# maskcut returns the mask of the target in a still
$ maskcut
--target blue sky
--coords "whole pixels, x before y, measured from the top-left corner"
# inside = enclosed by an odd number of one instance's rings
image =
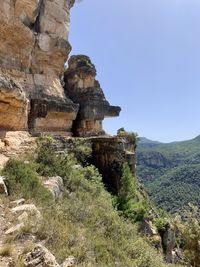
[[[106,96],[111,104],[122,106],[122,111],[119,118],[107,119],[104,123],[104,127],[108,133],[115,133],[118,128],[123,127],[127,130],[136,132],[140,135],[156,140],[167,142],[192,138],[200,134],[200,32],[200,0],[84,0],[75,5],[71,12],[71,22],[70,41],[73,47],[72,54],[87,54],[96,66],[98,73],[97,77]]]

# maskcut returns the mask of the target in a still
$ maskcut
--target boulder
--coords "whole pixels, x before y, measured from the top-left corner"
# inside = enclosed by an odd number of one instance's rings
[[[21,214],[25,212],[28,213],[29,216],[32,216],[36,218],[37,219],[41,219],[41,214],[39,210],[38,210],[34,204],[23,204],[25,205],[21,205],[16,207],[12,209],[11,210],[12,213],[15,214]]]
[[[18,232],[24,227],[24,223],[23,222],[18,224],[14,226],[13,226],[6,231],[5,233],[6,235],[10,235]]]
[[[153,236],[158,234],[158,232],[156,228],[156,227],[153,226],[152,222],[145,219],[141,222],[140,221],[139,227],[139,231],[142,235],[149,236]]]
[[[71,256],[69,256],[61,266],[62,267],[75,267],[76,265],[76,261],[75,257]]]
[[[43,185],[51,192],[55,200],[59,199],[62,195],[62,193],[64,189],[64,185],[63,180],[60,176],[55,176],[57,177],[48,177],[47,179],[43,180],[42,181]]]
[[[32,251],[25,255],[23,262],[26,267],[59,267],[61,266],[57,263],[55,258],[50,252],[47,248],[39,244],[35,246]]]
[[[25,199],[23,198],[21,199],[19,199],[11,202],[11,205],[15,207],[18,206],[23,205],[25,203]]]

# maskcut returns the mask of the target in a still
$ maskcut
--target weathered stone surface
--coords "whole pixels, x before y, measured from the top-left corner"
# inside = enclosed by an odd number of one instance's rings
[[[25,199],[23,198],[21,199],[19,199],[11,202],[11,205],[16,207],[17,206],[23,205],[25,203]]]
[[[119,107],[111,106],[106,99],[98,81],[95,80],[96,72],[95,67],[87,56],[72,56],[69,62],[69,66],[65,74],[66,87],[64,91],[61,81],[64,73],[64,64],[67,60],[71,47],[68,40],[70,17],[69,12],[75,1],[71,0],[0,0],[0,109],[0,130],[10,131],[28,131],[34,134],[44,133],[51,133],[70,136],[72,133],[76,136],[89,136],[105,134],[102,128],[102,120],[106,117],[111,117],[118,116],[120,111]]]
[[[0,178],[0,194],[3,194],[8,195],[8,193],[7,188],[4,182],[4,179],[1,175]]]
[[[152,222],[147,220],[142,220],[144,221],[140,222],[139,227],[139,232],[143,234],[143,235],[154,236],[152,235],[157,235],[158,233],[157,229],[153,226]]]
[[[69,256],[61,266],[62,267],[75,267],[76,265],[76,261],[75,257],[71,256],[70,257]]]
[[[21,205],[16,207],[11,210],[12,213],[16,214],[26,212],[30,215],[32,215],[36,217],[37,219],[41,219],[41,214],[39,210],[38,210],[34,204],[23,204],[25,205]]]
[[[9,78],[9,76],[0,73],[0,124],[1,130],[19,130],[19,129],[23,130],[27,128],[28,106],[28,101],[22,88],[14,79]]]
[[[63,180],[60,176],[55,176],[57,177],[48,177],[48,178],[44,180],[42,178],[42,182],[45,187],[51,192],[55,200],[56,199],[57,199],[61,197],[62,195],[62,193],[64,189],[64,185]]]
[[[69,10],[75,1],[69,0],[63,1],[53,0],[34,0],[30,1],[26,0],[0,0],[0,99],[0,130],[29,130],[32,132],[70,132],[72,126],[72,122],[76,117],[78,106],[66,97],[60,81],[60,77],[64,71],[64,64],[71,48],[67,40],[69,31]]]
[[[128,162],[133,174],[135,174],[135,154],[134,145],[132,145],[124,138],[116,136],[113,137],[109,136],[105,136],[101,137],[90,138],[93,145],[93,162],[99,170],[103,177],[104,182],[110,191],[114,193],[118,192],[120,188],[120,183],[122,172],[121,174],[121,169],[123,162]]]
[[[26,255],[23,261],[24,261],[24,265],[27,267],[58,267],[60,266],[56,261],[55,257],[43,246],[39,244],[40,245],[36,245],[32,251]]]
[[[106,100],[103,92],[98,81],[95,80],[96,72],[95,66],[91,62],[88,56],[79,55],[77,56],[73,56],[69,59],[68,64],[68,68],[65,73],[66,93],[74,102],[80,104],[80,108],[77,119],[75,121],[73,129],[76,136],[91,136],[104,134],[102,127],[102,121],[105,117],[109,117],[118,116],[121,109],[118,107],[110,106],[109,102]]]
[[[39,12],[40,0],[31,0],[33,1],[25,0],[16,0],[15,5],[15,16],[19,18],[25,25],[30,26],[34,23],[35,23],[37,17]]]
[[[20,223],[15,226],[13,226],[6,231],[5,234],[8,235],[13,234],[18,232],[24,227],[24,223],[22,223],[24,222]]]
[[[170,224],[168,224],[165,232],[162,239],[163,247],[165,255],[166,261],[168,263],[174,263],[174,251],[176,244],[176,242],[175,233]]]

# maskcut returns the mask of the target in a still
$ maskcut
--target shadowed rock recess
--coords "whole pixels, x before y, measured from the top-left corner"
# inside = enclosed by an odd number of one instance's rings
[[[64,74],[64,64],[67,60],[71,47],[68,41],[69,27],[70,17],[69,12],[75,1],[71,0],[60,1],[56,0],[0,0],[0,109],[0,130],[8,131],[12,130],[17,131],[25,130],[35,134],[47,132],[69,136],[73,133],[76,136],[90,136],[103,134],[102,121],[105,117],[118,116],[120,111],[120,107],[112,107],[106,100],[102,90],[99,84],[95,79],[96,71],[94,66],[88,57],[84,56],[73,56],[69,61],[69,67],[65,74],[65,79],[66,85],[64,90],[61,80]]]

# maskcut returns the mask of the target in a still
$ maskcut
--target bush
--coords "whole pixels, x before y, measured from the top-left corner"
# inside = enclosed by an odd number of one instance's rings
[[[141,221],[147,214],[148,203],[146,199],[139,193],[138,188],[137,180],[136,179],[132,174],[128,165],[129,164],[124,164],[122,174],[123,172],[121,179],[121,187],[118,194],[118,208],[125,216],[133,221]]]
[[[139,140],[138,134],[133,132],[128,132],[123,129],[125,128],[120,128],[117,132],[117,136],[124,138],[129,142],[134,145],[135,150],[137,146],[137,144]]]
[[[78,138],[73,138],[71,141],[71,148],[69,152],[73,153],[74,156],[80,164],[84,166],[89,164],[87,163],[91,161],[92,151],[92,146],[91,141],[87,140],[88,139]]]
[[[40,175],[45,176],[52,176],[56,175],[56,173],[58,162],[58,155],[56,155],[55,150],[55,146],[56,142],[55,141],[51,136],[45,135],[38,138],[37,143],[37,149],[36,153],[37,155],[36,162],[38,163],[38,167],[37,171],[38,171]]]
[[[44,188],[40,181],[36,172],[36,166],[33,164],[29,163],[25,163],[21,161],[14,159],[10,159],[7,163],[3,171],[3,175],[5,175],[7,179],[6,178],[6,183],[8,187],[9,194],[14,195],[12,194],[29,199],[35,199],[37,203],[48,203],[53,199],[51,194],[48,190]]]
[[[187,222],[180,228],[184,246],[183,244],[184,253],[186,257],[192,265],[192,266],[199,267],[200,267],[200,224],[199,220],[194,216],[197,214],[197,210],[198,209],[194,208],[192,213],[189,214]]]

